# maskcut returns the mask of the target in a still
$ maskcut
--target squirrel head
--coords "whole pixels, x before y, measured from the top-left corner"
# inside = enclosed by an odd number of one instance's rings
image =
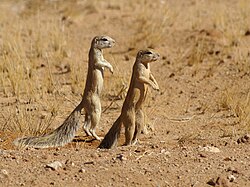
[[[137,54],[137,58],[136,56],[137,61],[141,62],[142,63],[148,63],[158,60],[160,56],[159,54],[149,49],[145,49],[147,50],[140,50]]]
[[[92,47],[100,49],[109,48],[113,47],[115,44],[115,40],[108,36],[97,36],[93,38],[92,43]]]

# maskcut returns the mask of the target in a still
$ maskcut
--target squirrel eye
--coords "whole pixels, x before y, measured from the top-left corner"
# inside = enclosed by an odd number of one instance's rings
[[[151,54],[153,53],[149,51],[148,51],[144,54],[150,55]]]
[[[108,39],[104,38],[102,38],[101,41],[108,41]]]

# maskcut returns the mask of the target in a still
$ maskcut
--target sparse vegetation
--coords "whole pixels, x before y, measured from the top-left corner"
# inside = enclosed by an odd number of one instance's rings
[[[163,1],[154,2],[146,1],[141,1],[137,8],[137,10],[135,13],[135,18],[133,26],[135,30],[134,29],[135,35],[131,38],[130,43],[130,47],[134,49],[141,48],[154,48],[165,43],[167,36],[169,33],[168,29],[173,23],[173,17],[170,18],[169,8],[165,2]]]
[[[233,116],[237,118],[240,126],[240,131],[246,131],[246,132],[250,131],[250,91],[248,90],[245,92],[240,91],[236,89],[232,88],[225,91],[223,93],[221,97],[220,104],[220,109],[229,110],[231,113],[232,111]]]
[[[249,0],[177,0],[126,0],[0,0],[0,168],[0,186],[122,186],[195,186],[206,186],[209,179],[225,175],[225,181],[234,176],[235,180],[227,186],[250,186],[249,154],[250,112],[250,5]],[[17,150],[12,143],[17,137],[41,135],[51,131],[60,125],[80,101],[84,90],[87,72],[88,52],[91,39],[96,35],[109,35],[116,40],[116,45],[110,50],[104,51],[104,55],[114,68],[114,75],[105,70],[104,88],[102,94],[102,115],[97,134],[104,136],[119,114],[129,83],[136,52],[140,49],[149,47],[160,53],[161,59],[150,67],[160,87],[160,93],[149,89],[145,103],[146,123],[148,134],[141,135],[139,144],[129,147],[122,147],[109,151],[101,151],[97,149],[99,142],[91,139],[81,129],[72,143],[60,148]],[[56,160],[61,161],[64,166],[57,171],[51,171],[43,166]],[[207,152],[204,147],[216,147],[221,151],[217,153]],[[121,134],[121,143],[125,139]]]

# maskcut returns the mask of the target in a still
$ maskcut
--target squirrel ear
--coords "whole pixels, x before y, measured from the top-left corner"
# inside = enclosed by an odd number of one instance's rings
[[[98,37],[97,36],[93,38],[92,41],[92,45],[98,44],[97,43]]]
[[[137,54],[138,57],[141,56],[141,50],[139,50]]]
[[[94,42],[97,43],[99,39],[99,37],[97,35],[94,39]]]

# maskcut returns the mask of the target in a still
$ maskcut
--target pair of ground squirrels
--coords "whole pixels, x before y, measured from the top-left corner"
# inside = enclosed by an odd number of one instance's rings
[[[83,128],[87,135],[91,136],[98,140],[102,139],[96,134],[95,130],[99,123],[101,115],[101,104],[100,97],[103,86],[104,74],[104,68],[108,68],[112,74],[113,72],[113,68],[111,64],[104,59],[102,50],[106,48],[112,48],[115,44],[115,40],[108,36],[97,36],[93,38],[89,52],[88,69],[86,84],[82,99],[80,103],[67,118],[63,123],[63,124],[53,131],[51,133],[35,137],[28,137],[17,139],[13,143],[19,147],[27,147],[44,148],[62,146],[72,141],[77,131],[80,127],[80,121],[82,108],[85,110],[85,119]],[[154,90],[159,90],[159,87],[155,79],[150,70],[149,63],[153,62],[159,59],[159,54],[147,49],[148,50],[140,50],[137,54],[136,60],[133,67],[133,71],[128,92],[123,105],[120,115],[104,138],[98,148],[112,148],[116,146],[120,133],[122,125],[123,124],[125,128],[125,139],[126,137],[125,146],[137,143],[138,135],[144,127],[144,119],[143,104],[145,100],[147,91],[147,85],[151,86]]]

